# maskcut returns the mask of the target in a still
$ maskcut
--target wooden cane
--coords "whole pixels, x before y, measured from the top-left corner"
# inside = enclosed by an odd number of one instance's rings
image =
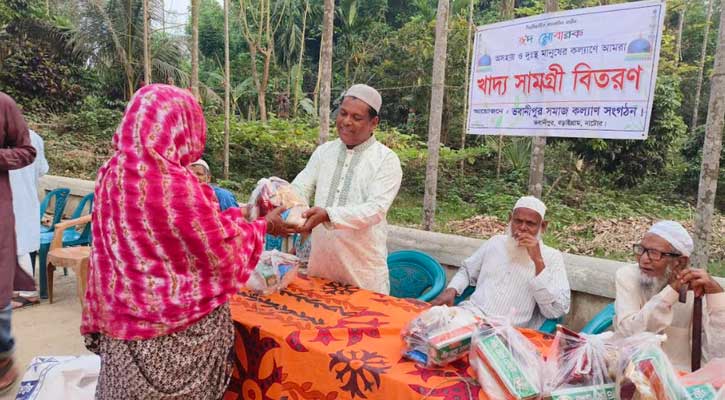
[[[694,304],[692,326],[692,348],[691,369],[693,372],[700,369],[702,352],[702,297],[695,297]]]

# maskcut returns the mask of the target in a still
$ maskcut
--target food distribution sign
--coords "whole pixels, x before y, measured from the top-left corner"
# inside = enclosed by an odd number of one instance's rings
[[[469,93],[468,130],[469,134],[524,136],[545,136],[623,139],[646,139],[653,102],[665,7],[664,1],[653,0],[551,13],[479,27],[476,32]]]

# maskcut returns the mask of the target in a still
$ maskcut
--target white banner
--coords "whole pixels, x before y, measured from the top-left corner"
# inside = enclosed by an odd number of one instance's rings
[[[620,4],[546,14],[479,27],[476,32],[469,93],[468,133],[491,135],[580,137],[622,139],[646,139],[653,101],[665,7],[664,1],[656,0]]]

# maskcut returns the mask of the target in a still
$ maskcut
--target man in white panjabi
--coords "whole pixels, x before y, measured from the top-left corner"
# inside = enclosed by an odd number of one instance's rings
[[[725,357],[725,293],[717,281],[704,270],[688,268],[689,257],[694,249],[693,240],[683,226],[673,221],[660,221],[652,226],[639,243],[634,245],[633,249],[638,263],[620,268],[616,273],[615,330],[620,335],[628,336],[646,331],[668,336],[662,347],[676,368],[689,371],[691,367],[691,331],[694,296],[703,296],[703,324],[702,355],[705,362],[715,357]],[[689,285],[686,302],[680,304],[678,291],[683,284]]]
[[[377,142],[373,133],[379,122],[378,115],[382,101],[380,94],[370,86],[357,84],[348,89],[339,108],[335,127],[340,138],[321,145],[314,151],[305,168],[291,183],[301,196],[309,200],[314,195],[314,206],[303,215],[307,220],[300,232],[311,232],[311,251],[308,267],[309,274],[356,286],[388,295],[390,287],[387,265],[387,226],[386,215],[400,188],[402,173],[399,159],[394,152],[381,143]]]
[[[42,139],[34,130],[29,130],[31,143],[36,150],[36,157],[33,163],[21,169],[10,171],[9,175],[13,199],[13,208],[15,216],[15,229],[17,244],[18,265],[30,276],[34,276],[30,253],[38,251],[40,247],[40,204],[38,194],[38,188],[39,178],[46,174],[49,168],[47,161],[44,155],[44,144]],[[37,292],[20,292],[13,300],[14,306],[21,306],[30,303],[37,302]]]
[[[456,296],[461,294],[469,285],[477,286],[469,300],[463,302],[459,305],[484,316],[507,316],[514,326],[538,329],[546,319],[556,319],[568,313],[570,305],[570,288],[562,255],[560,251],[543,244],[541,236],[549,221],[544,220],[546,208],[543,202],[533,196],[524,196],[517,201],[510,216],[506,234],[494,236],[488,240],[470,257],[464,261],[462,266],[451,280],[448,286],[431,304],[438,305],[452,305]]]

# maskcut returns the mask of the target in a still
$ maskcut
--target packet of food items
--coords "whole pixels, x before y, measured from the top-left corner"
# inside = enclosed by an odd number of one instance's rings
[[[487,318],[486,323],[482,325],[472,338],[469,360],[476,374],[477,380],[490,399],[542,399],[544,376],[544,360],[533,344],[505,319]]]
[[[704,383],[685,387],[686,391],[692,400],[714,400],[718,399],[718,393],[713,385],[709,383]]]
[[[272,177],[260,179],[250,197],[248,203],[251,206],[248,214],[248,220],[254,220],[265,215],[272,210],[280,206],[285,208],[289,213],[285,221],[296,226],[301,226],[305,223],[302,215],[309,207],[305,199],[301,198],[289,183],[281,178]]]
[[[695,386],[702,384],[711,384],[715,389],[719,389],[725,386],[725,358],[712,358],[703,366],[698,370],[680,377],[680,381],[689,388]]]
[[[414,361],[419,364],[428,367],[443,366],[464,356],[468,353],[472,334],[475,332],[479,319],[470,311],[460,307],[449,307],[445,306],[436,306],[424,311],[411,321],[401,332],[401,336],[404,342],[403,356]]]
[[[609,332],[598,335],[579,334],[558,324],[555,337],[550,350],[545,369],[547,375],[544,390],[553,399],[606,400],[615,398],[615,389],[617,353],[616,347],[611,340],[613,334]]]
[[[618,399],[623,400],[691,400],[690,396],[679,380],[675,370],[661,347],[661,343],[666,339],[666,335],[658,335],[648,332],[644,332],[627,338],[618,342],[619,350],[617,376],[616,380]]]
[[[256,267],[245,284],[245,287],[259,293],[266,295],[277,292],[286,287],[296,278],[299,265],[299,259],[293,255],[274,250],[272,251],[263,251]]]

